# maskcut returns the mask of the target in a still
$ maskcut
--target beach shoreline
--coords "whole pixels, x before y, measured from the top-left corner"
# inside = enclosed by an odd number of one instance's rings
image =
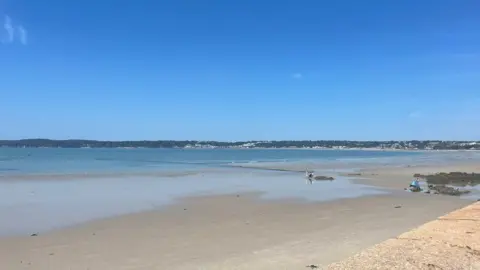
[[[308,202],[294,199],[266,200],[260,199],[258,194],[232,194],[186,198],[174,204],[155,211],[147,211],[99,220],[34,236],[20,236],[5,238],[0,242],[0,260],[9,269],[88,269],[153,269],[273,269],[283,265],[298,268],[307,264],[325,265],[344,258],[363,249],[460,207],[467,205],[470,201],[449,197],[431,197],[397,193],[392,195],[380,195],[323,202]],[[420,204],[435,204],[436,207],[416,207]]]
[[[44,232],[4,237],[0,237],[0,261],[6,269],[64,270],[161,269],[301,269],[308,265],[326,266],[454,210],[470,204],[473,200],[460,197],[407,192],[403,191],[415,173],[430,173],[454,171],[480,172],[480,164],[467,158],[448,161],[449,165],[434,163],[407,164],[402,156],[399,162],[383,164],[364,162],[325,164],[321,162],[277,163],[253,163],[255,171],[243,170],[237,171],[245,178],[239,178],[233,189],[227,189],[222,193],[201,193],[174,198],[173,202],[149,209],[139,209],[130,213],[101,218]],[[302,196],[309,192],[314,196],[325,196],[330,192],[348,193],[363,186],[384,192],[342,198],[319,200],[309,200]],[[316,181],[312,186],[306,185],[302,171],[307,164],[320,174],[333,175],[340,178],[331,182]],[[212,176],[208,174],[178,176],[178,180],[192,179],[188,182],[205,185]],[[270,189],[279,191],[293,189],[298,189],[297,193],[279,193],[280,196],[264,197]],[[354,185],[338,185],[346,176]],[[100,192],[97,200],[89,207],[95,207],[95,203],[105,203]],[[136,194],[133,186],[125,185],[123,189]],[[260,179],[267,180],[264,186],[255,186]],[[216,185],[227,180],[219,178],[210,184]],[[243,189],[245,181],[251,181],[251,188]],[[156,196],[157,192],[153,189],[149,196]],[[137,186],[144,185],[148,182],[138,182]],[[258,178],[259,174],[270,178]],[[90,181],[104,181],[96,178]],[[116,180],[117,185],[124,185]]]

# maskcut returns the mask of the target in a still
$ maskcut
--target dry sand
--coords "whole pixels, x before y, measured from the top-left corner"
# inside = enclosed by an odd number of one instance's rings
[[[436,220],[423,225],[413,230],[391,239],[359,253],[346,260],[330,265],[327,269],[404,269],[449,269],[453,270],[474,269],[480,269],[480,203],[475,203],[464,208],[441,217]]]
[[[32,237],[13,237],[0,239],[0,269],[70,270],[175,269],[305,269],[305,265],[317,265],[321,267],[348,257],[368,247],[393,237],[472,202],[455,197],[415,194],[399,191],[388,195],[375,196],[318,203],[288,200],[265,201],[258,198],[258,194],[242,194],[189,198],[158,211],[146,212],[107,219]],[[383,187],[404,189],[413,174],[422,168],[383,169],[361,172],[374,178],[359,181]],[[464,168],[455,167],[447,170],[479,171],[476,166],[466,164]],[[434,172],[448,169],[429,167],[421,169]]]

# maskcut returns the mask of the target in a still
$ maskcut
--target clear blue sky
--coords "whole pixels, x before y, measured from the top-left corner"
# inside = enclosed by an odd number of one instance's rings
[[[76,138],[121,140],[162,139],[239,140],[260,139],[350,139],[354,140],[397,139],[480,139],[480,1],[444,0],[349,1],[237,0],[87,0],[77,1],[55,0],[0,0],[1,27],[0,62],[0,138],[9,139],[40,137],[57,139]]]

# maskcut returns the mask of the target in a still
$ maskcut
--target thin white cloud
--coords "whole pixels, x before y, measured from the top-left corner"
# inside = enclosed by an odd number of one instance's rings
[[[292,76],[292,78],[296,79],[300,79],[304,77],[303,76],[301,73],[294,73]]]
[[[27,45],[28,38],[27,31],[22,25],[15,25],[12,20],[8,15],[5,15],[4,20],[3,27],[0,32],[1,40],[2,43],[7,44],[15,42],[16,37],[22,45]]]
[[[6,32],[5,38],[2,39],[2,43],[12,43],[14,40],[14,27],[13,27],[11,18],[9,16],[5,16],[4,21],[3,27],[5,32]]]
[[[27,43],[27,33],[26,29],[22,26],[18,26],[17,29],[19,37],[20,42],[24,45],[28,44]]]
[[[422,115],[423,114],[419,111],[412,111],[414,112],[410,112],[408,116],[410,118],[420,118]]]

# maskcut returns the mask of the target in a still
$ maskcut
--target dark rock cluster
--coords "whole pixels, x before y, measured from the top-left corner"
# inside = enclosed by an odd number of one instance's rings
[[[474,186],[480,184],[480,173],[453,172],[447,173],[443,172],[429,175],[418,174],[414,174],[414,177],[421,178],[426,180],[428,184],[437,185],[442,185],[465,186]]]
[[[461,195],[470,193],[470,191],[468,190],[461,190],[458,188],[451,187],[443,185],[429,185],[429,189],[434,191],[439,194],[454,196],[459,196]]]
[[[334,177],[326,176],[322,176],[318,175],[320,176],[314,176],[314,180],[334,180]]]

